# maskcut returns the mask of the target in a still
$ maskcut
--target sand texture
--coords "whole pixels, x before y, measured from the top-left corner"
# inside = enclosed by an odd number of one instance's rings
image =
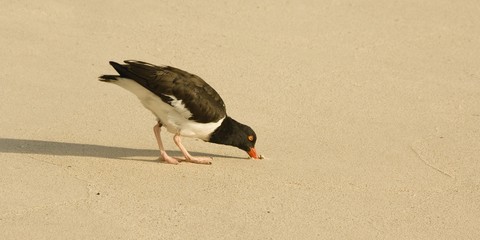
[[[370,1],[366,0],[314,1],[112,1],[2,1],[0,15],[0,239],[480,239],[480,2],[476,0],[444,1]],[[214,156],[211,166],[185,163],[170,165],[157,162],[159,154],[152,129],[156,121],[134,95],[116,86],[97,81],[98,75],[115,73],[107,61],[121,61],[131,59],[175,66],[199,75],[219,92],[226,104],[229,115],[253,128],[258,135],[257,150],[268,158],[259,161],[251,160],[239,149],[187,139],[182,142],[195,155]],[[170,134],[163,130],[164,145],[172,155],[179,154]]]

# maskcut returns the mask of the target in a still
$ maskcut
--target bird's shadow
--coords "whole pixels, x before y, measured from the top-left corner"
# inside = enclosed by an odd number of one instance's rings
[[[92,157],[125,160],[157,162],[159,155],[159,151],[150,149],[139,149],[88,144],[49,141],[22,139],[0,138],[0,152],[5,153],[37,154],[61,156],[69,156]],[[193,152],[189,152],[193,155],[201,155],[203,156],[225,158],[242,159],[239,157]],[[181,151],[167,151],[168,154],[174,156],[181,155]]]

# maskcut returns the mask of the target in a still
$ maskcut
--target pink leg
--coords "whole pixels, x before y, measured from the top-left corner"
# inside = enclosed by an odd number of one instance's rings
[[[153,128],[157,142],[160,151],[160,155],[163,160],[168,163],[173,164],[177,164],[179,163],[178,160],[172,157],[168,156],[164,148],[161,140],[160,133],[161,124],[159,121]]]
[[[185,161],[201,164],[211,164],[211,162],[212,158],[208,157],[194,157],[190,155],[186,149],[182,144],[180,135],[176,134],[174,137],[174,141],[175,143],[179,148],[183,154],[185,158]]]

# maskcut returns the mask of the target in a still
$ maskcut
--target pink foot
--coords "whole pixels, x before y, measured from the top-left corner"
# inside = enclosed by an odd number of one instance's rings
[[[208,165],[212,164],[212,161],[213,159],[209,157],[187,157],[189,158],[181,157],[177,157],[174,159],[177,159],[181,161],[189,162],[199,164],[204,164]]]
[[[179,163],[179,160],[173,157],[169,156],[165,153],[166,154],[161,154],[160,159],[161,159],[166,163],[171,164],[175,164],[175,165]]]

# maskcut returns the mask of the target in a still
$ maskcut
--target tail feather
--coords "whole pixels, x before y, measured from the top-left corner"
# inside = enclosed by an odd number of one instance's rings
[[[124,78],[133,80],[145,87],[148,82],[144,81],[157,73],[155,72],[161,68],[148,63],[137,61],[129,60],[131,61],[125,61],[126,64],[120,64],[116,62],[112,61],[109,62],[112,67],[117,71],[119,75],[103,75],[99,77],[99,80],[105,82],[114,82],[119,80],[119,78]]]
[[[101,81],[108,82],[117,81],[119,77],[127,77],[127,79],[131,75],[125,67],[125,66],[120,64],[113,61],[109,61],[110,65],[120,74],[120,76],[116,75],[103,75],[99,77],[100,82]]]
[[[115,75],[103,75],[99,77],[99,81],[107,82],[111,82],[119,80],[117,78],[121,76]]]

